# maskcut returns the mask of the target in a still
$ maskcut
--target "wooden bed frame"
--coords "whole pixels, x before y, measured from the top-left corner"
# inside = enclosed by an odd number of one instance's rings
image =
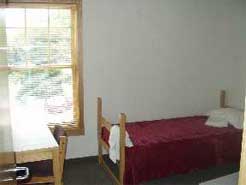
[[[105,160],[103,158],[103,149],[105,149],[107,153],[108,151],[109,153],[109,147],[107,143],[102,139],[101,134],[102,128],[105,127],[110,133],[110,130],[113,124],[104,117],[102,113],[102,98],[98,97],[97,100],[97,112],[98,132],[98,159],[99,165],[100,165],[107,171],[109,175],[117,185],[123,185],[124,183],[125,160],[125,137],[126,126],[125,128],[127,118],[125,114],[121,113],[119,117],[120,133],[120,159],[117,163],[119,171],[119,176],[117,177],[110,168],[107,164]],[[227,91],[224,90],[220,91],[220,106],[221,108],[225,108],[227,107],[226,102],[226,92]]]

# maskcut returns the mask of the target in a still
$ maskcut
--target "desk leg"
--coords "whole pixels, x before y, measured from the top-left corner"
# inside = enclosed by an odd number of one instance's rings
[[[59,156],[59,152],[57,148],[56,150],[54,150],[52,154],[53,156],[53,171],[55,178],[55,185],[61,185],[61,176],[60,169]]]

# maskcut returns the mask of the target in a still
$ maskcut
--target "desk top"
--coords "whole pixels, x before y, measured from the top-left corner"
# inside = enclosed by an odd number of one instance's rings
[[[199,184],[201,185],[237,185],[238,181],[238,173],[235,173],[225,176],[209,181]]]
[[[26,152],[40,150],[54,149],[54,148],[58,147],[58,145],[51,132],[45,123],[43,123],[38,119],[35,121],[25,119],[19,120],[21,119],[17,120],[11,120],[12,124],[13,139],[14,151],[17,152]]]

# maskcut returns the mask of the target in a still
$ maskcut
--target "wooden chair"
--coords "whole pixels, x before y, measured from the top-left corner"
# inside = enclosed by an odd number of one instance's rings
[[[53,165],[52,160],[45,160],[43,161],[33,162],[21,164],[21,166],[24,166],[29,168],[30,172],[30,178],[22,182],[18,183],[20,185],[26,185],[50,183],[54,183],[55,182],[55,178],[53,174]],[[54,137],[59,145],[59,151],[60,171],[60,175],[62,178],[63,174],[64,164],[66,152],[67,144],[67,136],[64,130],[61,126],[55,126],[54,131],[53,133]]]

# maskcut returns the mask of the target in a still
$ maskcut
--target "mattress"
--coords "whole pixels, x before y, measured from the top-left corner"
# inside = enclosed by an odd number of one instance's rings
[[[230,163],[236,163],[240,161],[242,130],[230,126],[222,128],[218,128],[205,125],[206,121],[209,118],[205,116],[194,116],[192,117],[185,117],[181,118],[167,119],[129,123],[126,124],[126,129],[134,146],[130,148],[126,147],[126,167],[124,177],[124,184],[132,185],[158,178],[165,177],[174,174],[181,174],[186,173],[200,169],[205,169],[213,166]],[[104,127],[102,130],[102,137],[106,143],[108,143],[109,133]]]

